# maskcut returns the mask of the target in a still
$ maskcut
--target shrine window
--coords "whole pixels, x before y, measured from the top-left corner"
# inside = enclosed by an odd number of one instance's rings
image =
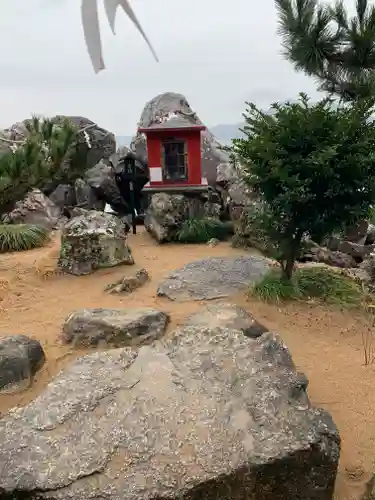
[[[187,158],[187,145],[185,140],[173,139],[169,139],[162,142],[162,157],[163,179],[169,181],[187,181],[188,177]]]

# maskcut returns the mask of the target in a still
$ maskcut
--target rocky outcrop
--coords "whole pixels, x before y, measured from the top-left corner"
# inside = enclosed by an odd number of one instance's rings
[[[135,264],[130,249],[126,243],[126,238],[125,227],[121,220],[115,216],[101,212],[95,211],[85,211],[81,209],[82,214],[70,220],[63,228],[61,236],[61,245],[59,261],[59,267],[62,271],[70,274],[79,275],[89,274],[99,268],[112,267],[121,264]]]
[[[202,300],[209,300],[227,297],[237,292],[248,288],[250,284],[262,279],[263,276],[269,271],[270,267],[266,259],[262,257],[250,256],[232,257],[210,258],[189,263],[180,269],[172,272],[167,277],[158,287],[157,294],[177,301]]]
[[[210,217],[214,217],[218,218],[220,214],[220,205],[216,203],[212,203],[207,196],[196,196],[177,194],[157,193],[152,195],[145,219],[144,224],[147,230],[157,241],[161,243],[173,241],[177,239],[179,231],[184,221],[194,218]]]
[[[85,173],[85,181],[95,193],[96,197],[106,202],[117,212],[122,215],[129,214],[131,210],[130,207],[130,193],[129,184],[123,174],[124,168],[124,161],[129,155],[133,157],[135,156],[128,148],[124,147],[116,153],[111,156],[108,163],[101,161]],[[135,202],[139,204],[143,187],[149,180],[147,164],[141,158],[135,159],[135,173],[134,192]],[[140,212],[140,206],[136,206],[137,211]]]
[[[28,388],[32,382],[32,379],[36,372],[43,366],[45,359],[45,355],[42,347],[39,342],[24,335],[12,335],[12,336],[0,338],[0,393],[11,393]],[[0,485],[0,497],[1,495],[1,483]]]
[[[333,251],[325,247],[321,247],[317,244],[311,243],[302,256],[299,260],[302,262],[310,262],[323,263],[332,266],[342,268],[352,268],[356,267],[356,262],[354,258],[350,255],[346,253],[339,251]]]
[[[89,210],[93,210],[104,211],[105,201],[98,199],[93,190],[83,179],[79,178],[75,182],[74,186],[76,202],[78,207],[82,207]]]
[[[108,345],[117,347],[134,345],[138,345],[147,341],[153,340],[164,334],[166,328],[170,318],[163,312],[149,308],[139,308],[137,309],[82,309],[71,314],[65,321],[63,326],[61,339],[65,343],[70,343],[77,347],[89,346]]]
[[[57,206],[62,209],[66,206],[74,206],[77,202],[76,197],[75,188],[69,184],[59,184],[53,192],[49,195],[49,199]]]
[[[24,200],[18,201],[15,205],[14,209],[3,217],[4,222],[8,223],[17,224],[21,223],[38,225],[50,230],[56,226],[60,216],[60,208],[56,205],[38,189],[34,189],[26,196]]]
[[[163,340],[137,350],[125,348],[99,352],[79,358],[55,378],[37,399],[25,407],[14,410],[0,420],[0,487],[3,498],[30,498],[61,500],[149,500],[153,498],[173,500],[255,499],[260,500],[332,500],[340,450],[340,440],[337,428],[326,411],[312,407],[306,394],[307,378],[296,370],[288,350],[277,335],[266,333],[254,341],[240,332],[223,328],[213,330],[201,327],[184,327]]]
[[[347,228],[344,234],[331,236],[327,241],[327,248],[333,251],[338,251],[351,256],[357,263],[361,263],[365,259],[375,250],[375,235],[374,226],[366,220],[360,220],[357,224]]]

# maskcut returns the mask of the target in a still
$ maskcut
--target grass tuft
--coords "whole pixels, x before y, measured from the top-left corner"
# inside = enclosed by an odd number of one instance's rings
[[[327,303],[345,306],[359,306],[364,299],[363,292],[359,285],[350,279],[334,271],[318,266],[320,267],[308,267],[299,269],[295,272],[291,281],[283,280],[279,271],[272,270],[259,282],[251,288],[250,293],[264,301],[278,303],[293,300],[304,300],[314,298]]]
[[[29,250],[43,246],[49,239],[49,231],[43,227],[27,224],[0,224],[0,253]]]
[[[210,239],[215,238],[219,240],[225,240],[230,234],[232,230],[232,225],[221,221],[220,220],[206,217],[208,218],[195,218],[184,221],[177,235],[178,241],[182,243],[207,243]]]

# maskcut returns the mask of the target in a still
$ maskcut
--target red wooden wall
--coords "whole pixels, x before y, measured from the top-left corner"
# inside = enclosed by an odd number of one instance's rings
[[[162,140],[170,137],[174,137],[178,139],[184,139],[187,143],[188,167],[188,181],[186,182],[180,181],[178,184],[201,185],[202,176],[201,165],[201,135],[200,130],[183,130],[169,131],[161,130],[163,131],[147,132],[147,144],[148,164],[150,169],[155,168],[161,168],[161,154]],[[176,184],[174,181],[164,181],[162,182],[152,182],[152,184]]]

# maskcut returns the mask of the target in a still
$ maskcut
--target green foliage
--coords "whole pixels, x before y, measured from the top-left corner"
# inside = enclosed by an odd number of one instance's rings
[[[0,214],[11,209],[14,202],[24,198],[31,188],[41,188],[53,178],[58,184],[64,175],[64,162],[74,147],[77,135],[77,131],[70,121],[64,120],[59,125],[46,118],[40,119],[34,116],[26,125],[28,135],[24,143],[17,146],[14,151],[4,154],[0,157]]]
[[[0,253],[27,250],[43,246],[49,239],[49,231],[42,227],[28,224],[2,224],[0,227]]]
[[[270,302],[280,302],[292,300],[304,300],[313,298],[318,299],[327,303],[339,305],[346,307],[353,306],[359,306],[364,298],[363,293],[359,285],[353,281],[337,272],[328,269],[324,267],[317,266],[298,269],[294,274],[292,280],[284,280],[280,272],[271,271],[258,283],[251,289],[251,293],[265,301]]]
[[[184,221],[178,233],[177,238],[180,243],[205,243],[214,238],[219,240],[223,240],[227,238],[231,231],[231,225],[216,219],[206,217],[208,218],[194,218]]]
[[[265,210],[260,221],[265,233],[272,242],[285,277],[291,277],[295,260],[299,257],[306,236],[318,241],[327,235],[353,224],[367,215],[371,204],[375,198],[375,127],[368,122],[373,108],[361,101],[333,109],[330,99],[325,99],[311,106],[308,99],[303,93],[297,103],[273,104],[274,114],[269,115],[257,109],[254,104],[249,104],[245,115],[246,125],[243,131],[247,138],[234,140],[230,152],[240,161],[245,172],[244,180],[264,202]]]
[[[315,76],[319,82],[321,89],[337,95],[341,98],[348,101],[375,96],[375,6],[370,4],[369,0],[356,0],[356,15],[350,19],[342,0],[337,0],[334,6],[315,0],[275,0],[279,18],[279,31],[282,36],[285,56],[292,62],[297,70],[302,70],[309,75]]]

